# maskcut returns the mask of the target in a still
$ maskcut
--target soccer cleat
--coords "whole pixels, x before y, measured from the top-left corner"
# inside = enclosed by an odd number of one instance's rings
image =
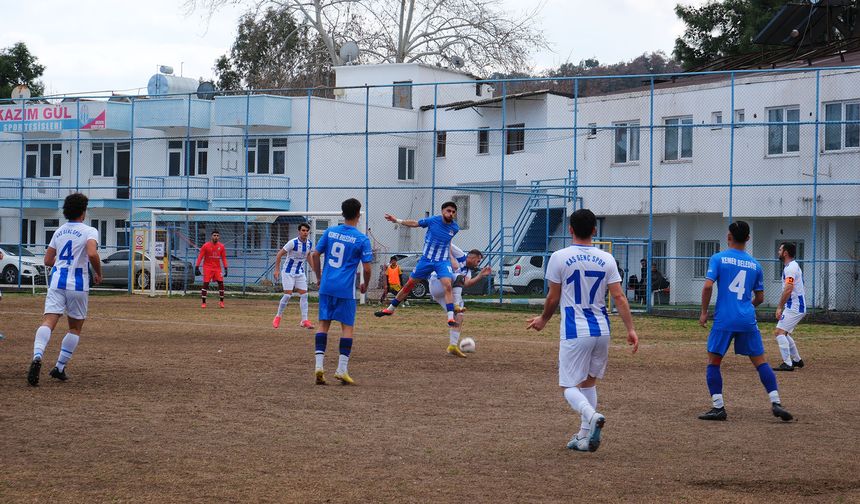
[[[36,358],[32,361],[29,367],[27,378],[28,384],[34,387],[38,386],[41,367],[41,359]]]
[[[595,412],[590,421],[590,434],[587,443],[587,450],[594,453],[599,448],[601,440],[600,440],[602,429],[605,424],[605,418],[602,414]]]
[[[719,408],[713,408],[707,412],[700,415],[698,418],[702,420],[717,421],[723,421],[727,420],[727,413],[724,407]]]
[[[468,357],[459,349],[458,345],[449,344],[447,348],[447,354],[455,356],[464,358]]]
[[[308,320],[303,320],[300,324],[301,327],[308,329],[314,329],[314,325]]]
[[[219,307],[221,308],[225,308],[224,301],[219,301]]]
[[[589,451],[588,446],[588,438],[579,438],[577,432],[566,445],[568,449],[576,451],[587,452]]]
[[[772,412],[774,416],[779,418],[783,421],[786,422],[790,421],[794,418],[789,412],[782,408],[781,404],[774,402],[772,405]]]
[[[337,380],[340,380],[342,385],[354,385],[355,383],[353,379],[351,378],[347,372],[342,372],[344,373],[337,373],[334,375]]]
[[[463,313],[467,311],[466,307],[455,306],[454,311],[456,313]]]
[[[797,361],[793,361],[793,367],[796,368],[802,368],[804,367],[804,363],[802,359],[801,359]]]
[[[316,369],[315,372],[315,384],[318,385],[327,385],[327,382],[324,375],[324,370],[322,369]]]
[[[281,316],[275,316],[272,322],[273,327],[277,329],[280,326]]]
[[[201,304],[201,308],[204,309],[206,308],[206,302],[202,302]]]
[[[68,379],[67,374],[66,376],[65,370],[61,371],[56,367],[55,367],[49,372],[50,376],[61,381],[67,381]]]
[[[377,317],[390,316],[394,314],[395,313],[387,308],[383,309],[375,312],[374,315]]]
[[[459,327],[459,323],[454,319],[448,319],[447,323],[449,327],[450,327],[454,328]]]
[[[784,362],[783,362],[777,367],[772,367],[773,371],[780,371],[789,372],[794,371],[794,367],[793,365],[789,365]]]

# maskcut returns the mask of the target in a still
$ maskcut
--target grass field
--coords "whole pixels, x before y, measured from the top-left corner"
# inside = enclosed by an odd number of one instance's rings
[[[613,342],[606,379],[599,384],[599,408],[608,418],[599,452],[577,453],[564,448],[580,422],[564,401],[557,385],[557,318],[543,333],[525,332],[526,311],[470,308],[463,334],[477,339],[478,352],[463,360],[447,356],[443,313],[431,307],[409,307],[386,319],[374,319],[371,307],[360,307],[350,372],[359,386],[313,386],[313,332],[298,328],[298,306],[290,304],[280,330],[270,327],[276,300],[228,299],[226,309],[201,310],[195,298],[154,299],[123,296],[96,296],[90,301],[90,315],[64,384],[47,377],[59,350],[63,331],[57,329],[47,351],[40,388],[28,387],[25,377],[44,298],[7,294],[0,306],[0,389],[0,502],[600,502],[604,501],[669,502],[860,501],[860,400],[860,328],[801,324],[795,336],[807,367],[779,376],[782,400],[798,421],[784,424],[770,415],[767,398],[748,359],[729,355],[722,365],[729,422],[708,424],[695,418],[710,407],[705,378],[705,331],[689,320],[640,317],[635,320],[643,345],[635,356],[623,344],[623,325],[613,316]],[[761,324],[771,363],[779,362],[771,321]],[[337,331],[331,331],[326,364],[330,383],[337,360]]]

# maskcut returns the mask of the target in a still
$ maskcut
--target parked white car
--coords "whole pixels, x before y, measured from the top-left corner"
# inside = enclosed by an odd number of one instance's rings
[[[500,273],[500,278],[496,285],[502,285],[503,290],[508,292],[512,291],[518,294],[527,294],[537,296],[544,296],[544,257],[541,255],[531,255],[507,256],[506,254]]]
[[[14,244],[0,244],[0,250],[3,254],[3,258],[0,262],[0,282],[7,284],[18,284],[19,264],[20,261],[21,284],[31,285],[35,276],[35,284],[46,284],[45,265],[44,267],[43,257],[37,256],[25,247]]]

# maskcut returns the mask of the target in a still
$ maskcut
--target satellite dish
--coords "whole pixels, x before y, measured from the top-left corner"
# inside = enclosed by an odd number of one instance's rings
[[[196,94],[199,99],[212,100],[214,99],[216,90],[214,84],[211,82],[201,82],[197,88]]]
[[[340,58],[347,64],[353,64],[357,60],[359,53],[359,48],[356,42],[350,41],[342,45],[339,52]]]
[[[465,64],[465,60],[461,57],[458,55],[453,55],[450,59],[451,64],[456,68],[462,68]]]
[[[22,84],[14,87],[11,93],[11,98],[16,99],[25,100],[31,97],[31,93],[27,85]]]
[[[166,65],[162,65],[160,66],[159,67],[159,71],[160,73],[169,75],[173,74],[174,70],[172,66]]]

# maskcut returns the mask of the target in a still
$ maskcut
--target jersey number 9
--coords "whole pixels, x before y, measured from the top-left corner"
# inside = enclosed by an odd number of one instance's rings
[[[328,260],[328,263],[331,267],[338,268],[342,265],[345,248],[344,244],[340,242],[334,242],[331,247],[330,256]]]

